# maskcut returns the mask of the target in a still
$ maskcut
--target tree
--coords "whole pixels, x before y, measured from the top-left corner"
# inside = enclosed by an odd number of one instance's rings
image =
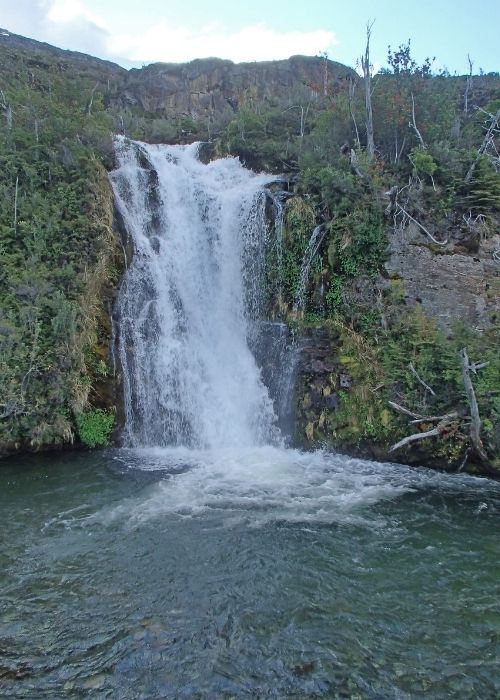
[[[373,156],[375,151],[373,123],[371,79],[370,48],[370,41],[371,33],[374,22],[374,20],[367,23],[366,33],[367,38],[364,56],[361,56],[361,64],[363,72],[365,89],[366,128],[367,138],[367,151],[370,156]]]

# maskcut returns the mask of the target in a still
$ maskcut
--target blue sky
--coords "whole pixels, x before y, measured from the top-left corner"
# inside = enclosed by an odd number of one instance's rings
[[[353,66],[364,47],[366,21],[375,19],[372,37],[372,60],[376,68],[385,65],[388,43],[395,47],[411,38],[414,58],[421,63],[426,56],[436,56],[436,67],[446,66],[452,72],[464,73],[467,69],[467,52],[473,58],[475,73],[481,68],[486,72],[500,70],[499,51],[500,2],[496,0],[420,0],[416,2],[369,2],[365,0],[350,3],[345,0],[244,0],[103,0],[0,0],[0,26],[13,32],[118,62],[127,67],[158,61],[184,61],[199,57],[218,56],[236,61],[271,60],[300,53],[314,55],[326,50],[330,58]]]

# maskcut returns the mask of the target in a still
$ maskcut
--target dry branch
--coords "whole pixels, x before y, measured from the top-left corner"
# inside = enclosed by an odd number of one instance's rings
[[[472,74],[473,66],[473,62],[471,59],[468,53],[467,56],[469,67],[469,72],[466,83],[466,87],[464,97],[464,111],[466,115],[468,112],[469,99],[469,95],[472,91],[473,83],[473,78]]]
[[[389,405],[396,410],[412,418],[417,419],[423,419],[423,415],[417,414],[402,406],[392,401],[388,401]]]
[[[411,96],[412,100],[412,120],[409,124],[410,127],[412,127],[416,134],[422,148],[426,150],[426,145],[416,123],[415,110],[415,105],[414,96],[412,92]]]
[[[435,392],[433,390],[429,385],[424,382],[417,372],[412,362],[409,363],[409,368],[421,385],[434,396],[436,396]]]
[[[4,111],[7,123],[7,127],[10,129],[12,128],[13,112],[11,107],[3,91],[0,88],[0,108]]]
[[[391,447],[390,452],[395,451],[412,443],[431,437],[438,437],[445,431],[446,431],[457,417],[457,413],[454,412],[449,414],[442,416],[440,421],[436,427],[430,430],[413,434],[406,437]]]
[[[462,374],[471,413],[470,438],[475,451],[483,461],[487,461],[487,455],[481,440],[480,433],[481,423],[478,406],[473,385],[470,376],[470,371],[471,367],[466,349],[467,348],[463,348],[460,353],[462,368]]]
[[[500,108],[495,115],[489,115],[491,118],[491,122],[486,134],[480,147],[478,150],[477,156],[471,165],[464,179],[464,183],[468,184],[472,178],[476,167],[480,160],[482,158],[491,142],[497,129],[500,118]]]
[[[366,33],[367,37],[365,52],[364,56],[361,56],[361,64],[365,86],[365,99],[366,121],[367,147],[367,151],[370,156],[373,156],[375,151],[374,141],[373,118],[371,95],[371,75],[370,52],[370,43],[371,33],[374,21],[367,23]]]
[[[439,425],[431,430],[424,432],[416,433],[406,437],[394,445],[390,448],[389,452],[395,451],[412,443],[429,437],[438,436],[441,431]]]
[[[447,239],[444,241],[439,241],[419,222],[413,217],[397,202],[396,204],[400,212],[406,216],[418,226],[431,240],[434,244],[441,246],[447,245],[448,241]]]

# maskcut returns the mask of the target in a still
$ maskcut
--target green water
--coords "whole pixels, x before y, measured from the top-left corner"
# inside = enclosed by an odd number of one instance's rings
[[[2,515],[2,544],[0,552],[0,697],[17,698],[497,698],[500,694],[500,484],[492,481],[360,461],[326,454],[264,448],[245,452],[130,451],[119,450],[90,454],[75,453],[4,461],[0,468],[0,511]]]

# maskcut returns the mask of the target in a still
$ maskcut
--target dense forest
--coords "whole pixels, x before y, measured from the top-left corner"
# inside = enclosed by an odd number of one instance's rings
[[[257,84],[240,82],[236,94],[219,106],[173,112],[148,103],[129,87],[142,71],[128,72],[109,63],[4,36],[0,48],[0,453],[77,443],[93,447],[110,443],[119,412],[119,391],[110,352],[113,300],[125,261],[106,172],[113,167],[113,133],[153,142],[184,143],[200,140],[210,142],[213,156],[236,155],[249,167],[285,175],[284,217],[279,240],[270,226],[266,266],[265,300],[268,317],[286,320],[298,336],[307,337],[320,353],[303,366],[297,393],[297,440],[304,444],[333,444],[350,451],[398,461],[433,464],[446,468],[498,473],[499,425],[498,284],[500,201],[499,153],[500,76],[492,74],[458,76],[434,70],[431,59],[418,66],[412,58],[410,42],[388,51],[387,68],[371,76],[368,45],[361,61],[364,77],[323,57],[312,59],[314,70],[284,91],[260,90]],[[144,69],[143,92],[153,88],[155,66]],[[306,281],[301,273],[307,254],[311,265]]]

